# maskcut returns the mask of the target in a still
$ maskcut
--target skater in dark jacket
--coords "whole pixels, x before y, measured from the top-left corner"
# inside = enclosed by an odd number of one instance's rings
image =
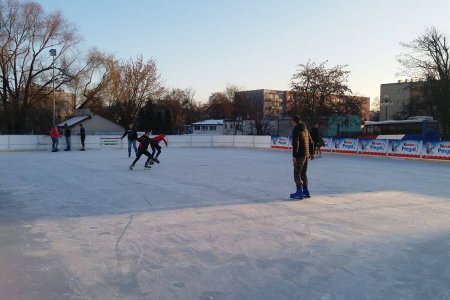
[[[82,147],[81,151],[85,151],[85,137],[86,139],[85,129],[81,123],[80,126],[80,136]]]
[[[292,120],[293,131],[292,132],[293,161],[294,169],[294,180],[296,184],[296,192],[290,195],[291,198],[296,199],[303,199],[303,197],[309,198],[310,194],[308,189],[307,168],[308,162],[308,158],[314,159],[314,144],[307,128],[305,124],[301,122],[299,117],[295,116]]]
[[[66,141],[66,149],[63,151],[71,151],[71,130],[69,126],[68,126],[66,122],[64,125],[64,133]]]
[[[159,146],[159,142],[164,141],[165,145],[168,146],[168,143],[166,139],[165,140],[165,135],[162,133],[159,134],[159,135],[150,139],[151,143],[150,144],[152,149],[152,153],[153,159],[151,160],[157,163],[160,163],[158,159],[159,154],[160,156],[161,150],[161,146]],[[156,156],[155,154],[156,151]]]
[[[316,123],[311,130],[311,136],[314,143],[315,150],[314,154],[316,159],[317,158],[321,158],[321,152],[322,140],[319,133],[319,127],[318,123]]]
[[[136,141],[138,137],[138,135],[136,129],[135,129],[133,124],[129,124],[129,128],[125,130],[125,131],[123,135],[121,138],[122,140],[126,135],[128,139],[128,157],[132,156],[131,155],[131,147],[132,145],[136,155],[137,155],[137,152]]]
[[[136,159],[134,160],[132,164],[129,168],[132,171],[136,163],[144,153],[148,158],[145,164],[145,168],[151,168],[150,163],[151,160],[153,156],[148,151],[148,147],[150,143],[149,133],[148,131],[143,135],[137,139],[140,143],[139,145]]]

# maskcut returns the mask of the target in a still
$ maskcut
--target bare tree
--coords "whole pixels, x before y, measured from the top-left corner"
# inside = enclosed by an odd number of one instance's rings
[[[352,97],[350,88],[347,85],[348,78],[350,71],[345,70],[346,65],[339,65],[329,68],[326,67],[326,61],[319,64],[309,61],[305,64],[300,64],[298,70],[293,76],[291,82],[291,92],[293,99],[293,107],[291,113],[300,115],[306,121],[311,124],[315,123],[322,117],[327,117],[337,114],[352,114],[361,115],[363,111],[363,101],[357,97]]]
[[[219,93],[213,93],[209,98],[209,100],[207,106],[207,111],[209,118],[216,119],[224,119],[231,118],[233,115],[233,104],[231,100],[223,93],[217,92]]]
[[[142,56],[139,56],[135,59],[130,59],[122,64],[117,64],[118,67],[111,70],[111,79],[109,83],[109,97],[110,101],[109,105],[112,106],[114,119],[124,126],[135,121],[140,110],[147,100],[159,98],[163,94],[164,90],[157,68],[156,62],[152,59],[144,61]]]
[[[85,66],[80,74],[69,83],[69,86],[76,96],[76,102],[74,103],[74,107],[81,108],[88,106],[96,111],[103,110],[106,105],[109,98],[108,92],[108,88],[113,78],[118,73],[113,71],[118,70],[117,61],[113,55],[106,54],[97,49],[91,49],[87,56]]]
[[[52,77],[52,59],[49,54],[49,49],[56,49],[55,80],[55,85],[57,89],[69,82],[77,75],[79,65],[77,59],[77,52],[75,48],[81,39],[77,34],[76,29],[65,20],[61,13],[57,12],[48,14],[44,12],[41,6],[35,2],[20,2],[16,0],[0,1],[0,77],[1,81],[0,94],[1,107],[5,118],[5,128],[18,130],[26,128],[30,111],[35,106],[46,101],[51,93]]]
[[[425,79],[422,85],[422,90],[429,107],[431,106],[431,112],[439,117],[444,136],[450,137],[450,47],[446,36],[435,28],[432,27],[427,29],[424,33],[411,42],[401,44],[408,52],[400,55],[398,60],[401,66],[401,72],[412,77]]]

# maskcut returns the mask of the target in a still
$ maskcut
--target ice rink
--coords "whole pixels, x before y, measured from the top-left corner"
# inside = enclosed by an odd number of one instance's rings
[[[288,195],[294,191],[290,153],[286,151],[243,149],[183,148],[162,148],[161,164],[145,171],[143,157],[134,171],[127,170],[132,160],[127,157],[126,150],[110,150],[59,152],[32,152],[0,153],[0,300],[25,299],[41,300],[64,299],[195,299],[208,300],[233,299],[450,299],[450,163],[444,163],[328,154],[309,163],[309,171],[311,198],[303,201],[289,201]]]

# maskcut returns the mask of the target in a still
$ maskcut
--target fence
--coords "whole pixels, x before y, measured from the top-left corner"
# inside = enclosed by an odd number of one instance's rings
[[[325,152],[343,153],[361,155],[371,155],[391,157],[401,157],[419,159],[450,160],[450,141],[445,141],[425,142],[414,140],[385,140],[373,139],[337,138],[323,138],[325,145],[320,149]],[[291,149],[291,137],[272,137],[272,148],[281,149]]]
[[[241,148],[245,147],[250,148],[271,148],[271,137],[269,136],[211,135],[171,135],[166,137],[170,147],[231,147]],[[44,135],[0,135],[0,151],[33,150],[50,150],[52,144],[51,137]],[[113,148],[122,149],[127,147],[127,138],[121,139],[121,135],[106,135],[108,136],[87,135],[84,146],[88,149],[98,149]],[[72,136],[71,139],[72,149],[81,148],[80,136]],[[65,142],[63,137],[59,139],[60,148],[65,148]]]

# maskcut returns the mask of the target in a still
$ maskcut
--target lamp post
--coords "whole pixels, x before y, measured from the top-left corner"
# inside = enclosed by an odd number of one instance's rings
[[[53,126],[57,125],[56,124],[56,119],[55,114],[56,116],[55,97],[55,78],[54,65],[56,54],[56,49],[50,49],[49,52],[50,52],[50,56],[53,58],[52,63],[52,80],[53,98]]]
[[[388,120],[388,106],[392,104],[392,102],[389,97],[389,95],[384,95],[383,102],[383,103],[385,107],[385,120]]]

